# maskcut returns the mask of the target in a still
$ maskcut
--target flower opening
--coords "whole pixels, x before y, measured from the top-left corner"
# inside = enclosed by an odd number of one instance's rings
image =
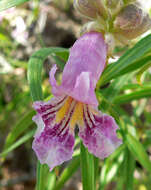
[[[37,123],[38,127],[33,144],[33,147],[41,163],[46,163],[51,169],[67,160],[71,159],[74,147],[74,130],[77,123],[79,130],[79,136],[83,142],[84,145],[88,148],[89,152],[102,159],[108,156],[121,144],[121,140],[117,138],[116,131],[118,127],[115,121],[111,116],[104,114],[97,110],[98,103],[95,94],[95,90],[96,84],[105,66],[106,54],[106,47],[102,35],[96,32],[91,32],[84,35],[78,40],[74,44],[70,51],[70,55],[63,72],[62,84],[58,86],[54,77],[57,68],[54,66],[50,72],[50,82],[52,86],[52,90],[54,97],[50,101],[46,102],[39,101],[35,102],[33,106],[37,112],[37,115],[32,119]]]

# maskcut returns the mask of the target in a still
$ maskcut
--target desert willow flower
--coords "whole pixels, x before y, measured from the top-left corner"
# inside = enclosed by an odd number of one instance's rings
[[[62,84],[58,87],[54,76],[57,68],[55,65],[50,72],[50,83],[52,87],[52,92],[54,96],[49,102],[35,101],[33,106],[37,113],[33,119],[39,127],[34,137],[33,148],[38,158],[42,164],[45,163],[52,169],[56,166],[72,158],[74,146],[74,130],[77,123],[79,130],[79,136],[83,142],[86,148],[87,147],[89,152],[102,159],[108,156],[121,144],[121,140],[117,138],[116,133],[118,127],[115,121],[111,116],[104,114],[97,110],[98,102],[96,98],[95,91],[96,84],[105,66],[106,58],[106,45],[102,36],[101,33],[93,32],[85,34],[77,40],[71,49],[69,58],[64,68],[62,79]]]

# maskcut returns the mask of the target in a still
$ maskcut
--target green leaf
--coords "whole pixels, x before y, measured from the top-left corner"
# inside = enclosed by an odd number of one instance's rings
[[[94,181],[95,179],[94,183],[94,187],[96,190],[95,186],[96,188],[98,183],[99,177],[99,163],[100,159],[94,156]]]
[[[125,136],[125,141],[129,149],[134,156],[147,171],[151,173],[151,160],[150,162],[149,157],[146,152],[144,147],[143,146],[135,137],[128,133]]]
[[[151,83],[149,82],[145,82],[145,83],[141,85],[140,84],[130,83],[125,85],[120,89],[123,90],[135,90],[145,88],[143,89],[150,88],[151,87]]]
[[[81,162],[82,178],[83,190],[94,190],[95,188],[95,178],[94,180],[95,175],[93,174],[95,174],[94,169],[94,162],[93,155],[89,153],[85,147],[84,146],[82,142],[81,143]]]
[[[142,57],[151,49],[151,35],[148,35],[148,36],[139,41],[135,46],[127,51],[124,55],[120,57],[118,61],[107,66],[107,67],[104,71],[98,83],[98,86],[104,85],[105,84],[112,79],[118,76],[120,76],[126,73],[131,72],[143,66],[149,62],[151,58],[151,56]]]
[[[106,185],[114,178],[118,171],[122,163],[124,158],[124,154],[123,153],[125,149],[125,145],[124,144],[119,147],[119,148],[115,150],[115,152],[106,159],[102,167],[100,178],[100,181],[99,190],[104,190]]]
[[[44,167],[46,167],[44,165],[40,164],[39,160],[37,163],[37,173],[36,186],[36,190],[40,190],[44,189],[44,181],[41,179],[43,179],[43,175],[45,171]]]
[[[9,8],[22,4],[30,0],[1,0],[0,3],[0,11],[2,11]]]
[[[35,130],[33,130],[27,133],[22,137],[10,146],[8,148],[4,149],[4,150],[1,154],[0,152],[0,157],[4,157],[5,156],[10,152],[12,151],[19,146],[27,141],[32,137],[33,137],[33,136],[35,132]]]
[[[147,98],[151,97],[151,87],[149,88],[150,87],[143,89],[135,91],[136,92],[132,92],[128,94],[120,95],[114,98],[113,103],[118,104],[122,104],[135,100],[143,98]]]
[[[40,100],[44,99],[43,98],[41,84],[42,80],[41,77],[42,69],[42,65],[45,59],[50,55],[57,54],[55,55],[62,56],[64,59],[65,57],[62,53],[68,54],[68,50],[64,48],[43,48],[33,54],[31,57],[29,61],[28,68],[28,80],[30,88],[30,90],[33,101]]]
[[[124,183],[124,188],[128,190],[133,190],[134,174],[135,166],[135,162],[134,158],[131,153],[128,149],[127,147],[125,151],[124,162],[124,169],[123,167],[124,172],[121,173],[123,173]]]
[[[54,171],[50,172],[50,171],[49,167],[45,164],[41,165],[43,164],[39,164],[41,163],[38,160],[37,167],[37,181],[36,190],[52,190],[55,184],[56,180],[56,175]]]
[[[144,72],[151,67],[151,62],[149,62],[149,63],[143,66],[136,75],[137,82],[140,84],[141,84],[141,78]]]
[[[115,97],[118,95],[121,89],[128,81],[130,79],[133,77],[133,74],[126,74],[126,75],[119,77],[112,82],[109,86],[109,87],[101,89],[96,89],[99,90],[102,94],[102,95],[108,99],[110,101],[112,101],[114,98]]]
[[[80,165],[80,158],[81,157],[77,156],[74,158],[73,159],[66,169],[64,170],[59,178],[59,179],[54,189],[55,190],[61,190],[66,182],[67,182],[68,179],[71,178],[71,177],[79,167]]]
[[[47,176],[47,182],[45,190],[52,190],[54,188],[56,181],[56,176],[55,172],[52,172],[48,171]],[[44,175],[44,177],[45,177],[45,176]]]
[[[18,121],[15,127],[14,126],[12,130],[8,135],[6,139],[5,145],[4,146],[4,150],[11,146],[19,136],[27,130],[31,125],[33,123],[32,118],[35,113],[33,110],[29,112],[22,118],[21,118],[19,122]]]

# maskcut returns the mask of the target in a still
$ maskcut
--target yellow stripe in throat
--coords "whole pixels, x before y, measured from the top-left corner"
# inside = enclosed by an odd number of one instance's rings
[[[83,126],[84,123],[83,118],[83,104],[79,102],[78,101],[75,107],[74,112],[71,118],[70,123],[70,125],[73,129],[75,125],[76,124],[80,124],[78,125]]]
[[[62,119],[63,121],[63,119],[69,110],[71,104],[73,99],[70,97],[68,97],[64,104],[57,113],[56,116],[56,123],[59,123]]]

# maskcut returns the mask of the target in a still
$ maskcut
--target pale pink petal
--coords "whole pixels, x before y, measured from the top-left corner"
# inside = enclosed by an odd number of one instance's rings
[[[122,142],[121,140],[117,138],[116,129],[117,131],[118,127],[113,117],[109,116],[110,115],[93,116],[93,121],[92,119],[88,112],[88,114],[84,116],[85,123],[85,127],[82,127],[81,125],[79,135],[82,140],[84,145],[88,148],[88,151],[95,155],[95,156],[100,158],[103,159],[113,153],[115,150]]]
[[[56,70],[56,67],[53,67],[50,73],[50,80],[52,87],[52,92],[56,95],[60,94],[58,92],[63,93],[74,98],[74,99],[84,103],[87,103],[96,107],[97,107],[98,104],[95,95],[95,90],[96,84],[101,74],[104,69],[106,60],[106,47],[102,34],[97,32],[90,32],[85,34],[76,41],[70,51],[70,55],[68,60],[64,68],[62,79],[62,84],[58,87],[54,78],[54,74]],[[82,91],[82,95],[80,97],[79,95],[80,91]],[[79,85],[79,81],[83,83]],[[81,89],[86,89],[86,91],[85,91]]]
[[[62,96],[63,92],[61,90],[60,86],[57,85],[57,82],[55,78],[55,74],[57,69],[57,67],[55,64],[50,71],[49,74],[49,81],[52,87],[52,90],[51,90],[54,95],[57,96]]]
[[[43,131],[39,137],[38,136],[34,139],[33,144],[32,146],[39,160],[40,160],[41,164],[46,164],[50,167],[50,171],[51,170],[56,166],[61,164],[66,161],[70,160],[72,158],[74,143],[74,135],[69,132],[69,130],[65,130],[67,131],[63,134],[59,134],[58,131],[60,126],[55,125],[53,128],[48,128]]]
[[[35,121],[38,127],[37,132],[36,130],[35,138],[33,142],[33,148],[38,158],[42,164],[45,163],[52,169],[56,166],[70,159],[71,159],[73,151],[74,143],[74,134],[70,132],[69,128],[68,123],[62,128],[62,121],[56,125],[55,121],[55,117],[57,112],[63,105],[66,100],[66,97],[61,97],[59,98],[52,98],[50,101],[46,102],[39,101],[35,102],[33,106],[37,112],[37,115],[33,117],[33,121]]]
[[[75,100],[76,98],[76,100],[81,102],[81,101],[86,104],[90,104],[94,106],[94,107],[98,106],[98,101],[97,101],[94,89],[90,79],[91,79],[91,74],[88,72],[81,72],[81,73],[77,78],[76,83],[73,90],[71,92],[70,90],[68,91],[67,89],[68,95],[69,93],[72,98],[73,96]]]

